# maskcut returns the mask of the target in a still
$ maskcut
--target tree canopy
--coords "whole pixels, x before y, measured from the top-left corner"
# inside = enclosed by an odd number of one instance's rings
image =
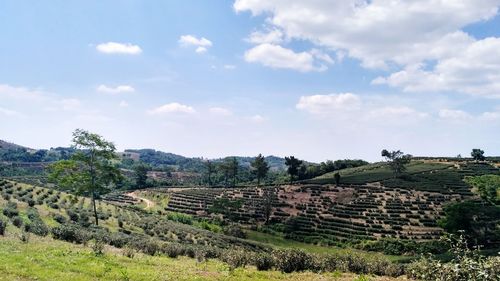
[[[266,177],[267,173],[268,173],[269,169],[268,163],[266,162],[265,157],[260,154],[259,154],[251,164],[252,170],[252,172],[257,178],[258,185],[260,185],[261,180]]]
[[[301,166],[303,162],[303,161],[298,159],[293,156],[289,156],[291,157],[285,157],[285,164],[288,166],[287,171],[290,176],[290,182],[293,183],[293,182],[299,175],[300,170],[299,169]]]
[[[409,154],[403,154],[405,153],[399,150],[395,151],[389,151],[385,149],[383,149],[381,153],[381,156],[385,157],[388,162],[389,167],[393,170],[395,176],[399,176],[400,175],[406,170],[406,164],[410,163],[412,156]]]
[[[483,161],[485,160],[484,151],[480,149],[474,148],[476,149],[472,149],[471,156],[474,160]]]
[[[98,225],[98,219],[95,199],[100,195],[109,192],[112,187],[122,180],[122,176],[120,171],[112,161],[117,158],[115,153],[116,149],[113,143],[106,141],[102,136],[80,129],[78,129],[73,132],[72,146],[76,151],[69,160],[61,160],[49,166],[50,171],[49,180],[58,184],[60,188],[73,191],[78,194],[91,195],[96,225]]]

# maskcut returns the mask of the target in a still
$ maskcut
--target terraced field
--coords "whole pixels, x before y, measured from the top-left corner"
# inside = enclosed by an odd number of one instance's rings
[[[275,224],[281,225],[288,238],[311,243],[334,244],[339,242],[369,240],[387,237],[404,239],[427,240],[440,238],[443,230],[437,226],[437,220],[442,217],[444,204],[473,197],[471,189],[463,180],[466,175],[499,174],[499,169],[491,165],[483,163],[441,163],[416,161],[409,164],[407,176],[395,179],[385,165],[377,164],[342,171],[342,184],[337,186],[332,184],[313,184],[291,185],[259,188],[213,189],[200,188],[173,190],[158,189],[154,192],[169,194],[170,198],[166,210],[206,217],[219,213],[232,220],[251,226],[269,220]],[[320,182],[328,182],[332,179],[327,175],[316,179]]]

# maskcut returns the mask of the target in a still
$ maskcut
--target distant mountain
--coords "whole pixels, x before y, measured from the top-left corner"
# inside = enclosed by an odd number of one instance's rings
[[[0,140],[0,149],[5,150],[23,149],[30,150],[34,150],[23,146],[12,143],[2,140]]]

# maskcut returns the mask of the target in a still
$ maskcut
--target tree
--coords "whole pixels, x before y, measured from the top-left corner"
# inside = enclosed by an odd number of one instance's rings
[[[78,194],[85,194],[91,196],[96,225],[98,225],[98,219],[96,203],[96,198],[100,195],[108,192],[113,185],[118,183],[123,179],[120,170],[111,161],[118,158],[115,153],[116,149],[113,143],[105,140],[102,136],[79,129],[78,129],[73,132],[72,147],[78,151],[68,160],[62,160],[55,163],[50,166],[49,180],[56,183],[62,188],[76,192]]]
[[[385,149],[381,152],[381,156],[385,157],[388,162],[389,167],[393,170],[395,176],[398,176],[403,173],[406,169],[406,164],[410,163],[412,156],[409,154],[405,154],[401,151],[400,150],[394,151],[389,151]]]
[[[151,169],[152,168],[148,165],[143,163],[139,164],[134,166],[134,172],[136,183],[136,188],[143,188],[147,186],[147,181],[148,177],[147,174]]]
[[[269,221],[270,217],[272,213],[273,203],[273,201],[276,196],[276,190],[273,186],[273,188],[264,188],[262,189],[263,193],[263,200],[262,204],[264,216],[265,216],[265,219],[266,225]]]
[[[269,167],[262,154],[259,154],[251,164],[252,169],[252,173],[253,172],[257,178],[258,187],[259,186],[260,186],[261,179],[265,178],[269,170]]]
[[[291,157],[285,157],[285,163],[288,168],[287,167],[287,171],[290,176],[290,183],[293,183],[294,179],[298,177],[299,173],[299,169],[303,162],[304,161],[302,161],[298,159],[293,156],[289,156]]]
[[[479,161],[483,161],[485,160],[484,151],[480,149],[472,149],[471,155],[474,160]]]
[[[475,176],[473,177],[469,176],[464,179],[469,184],[474,187],[474,188],[481,197],[483,199],[495,205],[500,205],[500,175],[495,175],[491,174],[489,175]]]
[[[232,186],[234,187],[236,184],[236,180],[239,166],[238,165],[237,159],[234,157],[230,158],[226,158],[220,165],[220,169],[224,175],[224,179],[225,185],[226,187],[230,178],[232,179]]]
[[[340,179],[341,177],[340,172],[339,174],[338,172],[334,174],[334,178],[336,185],[339,185],[340,183]]]
[[[209,160],[208,159],[205,163],[206,172],[207,174],[208,186],[211,187],[212,185],[212,179],[211,175],[215,172],[215,167],[213,163]]]

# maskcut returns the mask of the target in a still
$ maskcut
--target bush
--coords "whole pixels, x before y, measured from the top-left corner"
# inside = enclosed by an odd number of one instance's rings
[[[184,250],[182,246],[180,244],[176,243],[172,243],[167,245],[163,248],[163,251],[168,257],[172,258],[176,258],[179,256],[184,254]]]
[[[53,216],[54,220],[60,224],[62,224],[66,223],[67,220],[66,219],[63,215],[59,214],[54,214]]]
[[[129,258],[133,258],[135,255],[135,250],[132,248],[128,246],[123,249],[123,255]]]
[[[247,234],[237,225],[233,224],[224,228],[224,234],[235,237],[244,239],[247,238]]]
[[[19,239],[24,243],[28,243],[30,239],[30,233],[26,231],[22,231],[19,236]]]
[[[3,235],[1,236],[5,235],[5,230],[7,226],[7,222],[2,219],[0,219],[0,235]]]
[[[91,234],[89,232],[74,224],[66,224],[55,227],[51,230],[53,238],[69,242],[84,244],[88,242],[91,238]]]
[[[13,202],[8,202],[6,207],[3,211],[3,214],[7,217],[11,218],[19,215],[19,211],[17,209],[17,204]]]
[[[30,221],[29,223],[25,224],[25,230],[39,236],[45,236],[49,233],[49,229],[48,227],[43,221],[40,217],[37,210],[33,208],[29,208],[27,212],[27,215]]]
[[[248,252],[242,249],[238,248],[232,248],[234,249],[230,249],[223,252],[222,255],[221,259],[229,265],[231,271],[239,267],[244,267],[249,263]]]
[[[78,222],[79,221],[79,217],[77,213],[69,209],[67,209],[66,212],[70,220],[74,222]]]
[[[275,267],[279,270],[285,273],[290,273],[296,271],[302,271],[310,269],[317,267],[313,265],[313,257],[309,254],[308,254],[301,250],[296,249],[286,250],[275,250],[272,254]]]
[[[104,250],[105,244],[103,240],[99,239],[92,239],[91,243],[91,247],[93,251],[96,256],[100,256],[104,254]]]
[[[17,216],[16,216],[12,218],[12,224],[17,227],[19,228],[23,225],[23,221],[21,217]]]
[[[257,253],[259,254],[255,254],[253,262],[254,264],[257,268],[257,270],[261,271],[270,270],[273,266],[274,264],[272,256],[266,253]]]
[[[409,277],[426,281],[468,280],[479,281],[497,281],[500,274],[500,256],[486,258],[480,255],[478,249],[471,250],[467,247],[467,243],[463,233],[457,238],[450,238],[451,247],[455,255],[454,259],[448,263],[444,263],[431,257],[423,257],[418,261],[411,264],[408,269],[408,273]]]

